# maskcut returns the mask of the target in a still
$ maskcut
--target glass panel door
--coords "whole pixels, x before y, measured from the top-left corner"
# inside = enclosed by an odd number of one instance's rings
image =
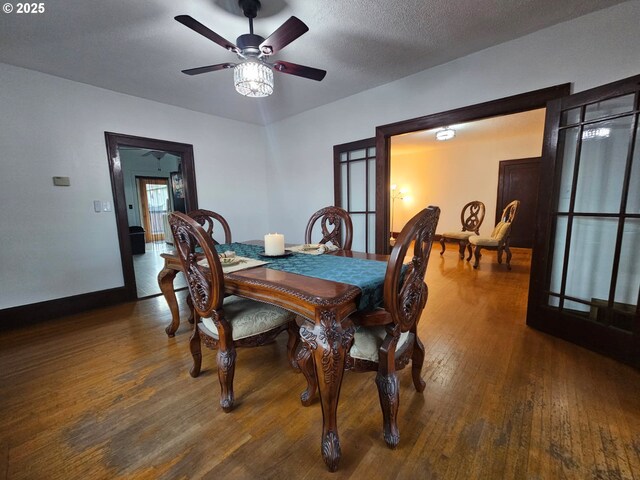
[[[334,146],[334,172],[335,204],[347,210],[352,218],[353,226],[353,239],[352,250],[370,253],[375,251],[375,211],[376,189],[375,166],[375,138]]]
[[[138,193],[140,200],[140,213],[143,220],[145,231],[145,242],[155,242],[165,240],[165,224],[164,220],[168,212],[169,204],[169,189],[168,180],[163,178],[152,178],[138,177]]]
[[[639,129],[639,77],[564,98],[549,104],[544,144],[549,145],[544,153],[543,168],[549,195],[540,195],[539,206],[543,228],[540,233],[534,253],[527,323],[541,329],[636,365],[640,365],[640,326],[638,304],[640,293],[640,218],[638,193],[640,168],[638,147]]]

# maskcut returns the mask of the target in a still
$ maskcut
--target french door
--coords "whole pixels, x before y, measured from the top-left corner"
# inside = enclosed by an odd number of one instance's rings
[[[638,308],[640,293],[640,135],[639,128],[640,76],[631,78],[559,99],[548,103],[538,202],[537,233],[533,254],[527,320],[528,325],[640,367],[640,317]]]
[[[353,237],[352,250],[370,253],[375,252],[376,204],[376,156],[375,137],[345,144],[334,146],[334,183],[335,205],[343,208],[350,214],[353,225]]]
[[[137,185],[141,217],[143,221],[145,232],[145,242],[153,242],[165,240],[164,219],[169,209],[169,184],[167,179],[161,178],[137,177]]]

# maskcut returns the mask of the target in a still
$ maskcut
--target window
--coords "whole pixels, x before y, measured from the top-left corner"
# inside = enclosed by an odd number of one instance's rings
[[[334,146],[334,176],[335,204],[347,210],[352,218],[353,226],[353,250],[370,253],[375,252],[376,160],[375,137],[364,140]]]

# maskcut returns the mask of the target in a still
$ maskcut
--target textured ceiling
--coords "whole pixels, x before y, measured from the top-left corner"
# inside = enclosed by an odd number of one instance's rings
[[[543,135],[545,116],[545,108],[513,114],[493,117],[459,124],[442,126],[453,129],[456,133],[453,139],[446,141],[436,141],[436,133],[441,127],[393,136],[391,142],[392,154],[422,154],[436,149],[452,147],[462,144],[468,145],[478,142],[494,141],[516,137],[529,136],[536,136],[542,140]]]
[[[248,20],[240,15],[235,0],[165,0],[143,1],[121,0],[60,0],[44,2],[45,12],[38,14],[0,13],[0,62],[16,65],[103,88],[227,118],[258,124],[267,124],[331,102],[569,19],[623,2],[619,0],[419,0],[263,0],[263,8],[254,22],[255,33],[266,37],[293,14],[309,25],[309,31],[272,58],[328,70],[322,83],[275,72],[275,91],[271,97],[260,99],[245,98],[236,93],[232,84],[232,70],[226,70],[188,77],[179,70],[237,60],[234,55],[175,21],[174,15],[190,15],[231,42],[248,31]]]

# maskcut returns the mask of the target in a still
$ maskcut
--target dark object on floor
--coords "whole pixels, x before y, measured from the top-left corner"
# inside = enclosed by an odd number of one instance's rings
[[[145,254],[145,231],[143,227],[139,226],[129,226],[129,234],[131,245],[132,254]]]

